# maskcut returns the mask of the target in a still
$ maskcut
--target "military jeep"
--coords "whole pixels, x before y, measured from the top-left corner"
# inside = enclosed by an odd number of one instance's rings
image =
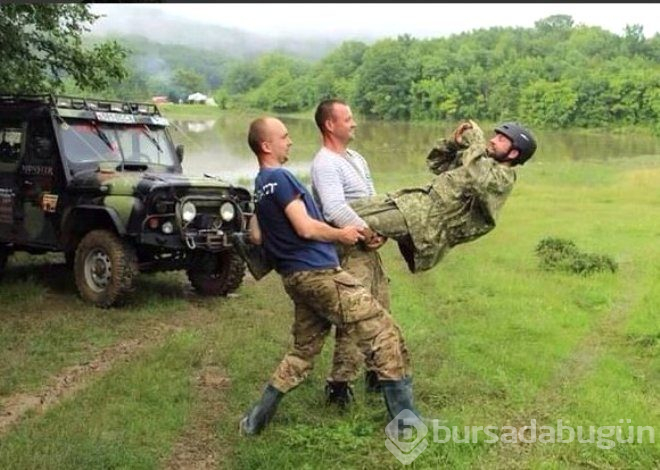
[[[0,94],[0,272],[4,269],[8,256],[18,251],[34,254],[62,252],[68,265],[73,267],[75,282],[82,298],[100,307],[109,307],[125,298],[139,272],[185,269],[193,288],[203,295],[226,295],[240,287],[245,271],[245,263],[236,251],[233,240],[245,234],[247,217],[253,211],[249,190],[209,176],[192,177],[182,174],[183,145],[174,146],[167,129],[169,123],[154,104],[113,101],[49,95],[21,96]]]

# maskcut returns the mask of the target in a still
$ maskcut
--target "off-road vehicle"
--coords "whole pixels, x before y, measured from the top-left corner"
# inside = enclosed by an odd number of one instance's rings
[[[76,284],[82,298],[102,307],[108,307],[123,299],[132,286],[137,272],[186,269],[191,285],[199,292],[208,295],[225,295],[237,289],[243,279],[245,264],[234,248],[233,238],[245,234],[247,218],[253,209],[249,190],[209,176],[192,177],[182,174],[183,145],[175,146],[167,130],[168,122],[154,104],[91,99],[52,95],[24,96],[0,94],[0,272],[4,267],[8,256],[17,250],[32,253],[63,252],[67,263],[73,267]]]

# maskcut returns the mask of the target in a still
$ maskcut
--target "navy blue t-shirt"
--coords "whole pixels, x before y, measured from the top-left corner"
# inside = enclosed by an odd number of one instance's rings
[[[290,272],[333,268],[339,266],[339,262],[334,244],[330,243],[303,239],[297,235],[284,210],[288,204],[298,197],[302,200],[310,217],[323,222],[323,219],[311,196],[302,184],[286,169],[278,167],[276,168],[261,168],[255,180],[255,193],[256,213],[262,233],[265,250],[275,263],[276,269],[280,274],[286,274]]]

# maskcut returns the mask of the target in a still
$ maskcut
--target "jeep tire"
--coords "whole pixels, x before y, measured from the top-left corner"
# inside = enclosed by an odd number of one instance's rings
[[[191,263],[191,267],[187,271],[188,277],[193,287],[199,294],[209,296],[224,296],[235,291],[241,285],[245,272],[245,263],[235,250],[228,250],[217,254],[207,253],[202,253],[194,257]]]
[[[107,230],[93,230],[85,235],[78,245],[75,253],[74,268],[75,281],[82,298],[93,303],[99,307],[107,308],[124,299],[124,295],[131,290],[134,279],[138,272],[137,257],[133,248],[112,232]]]

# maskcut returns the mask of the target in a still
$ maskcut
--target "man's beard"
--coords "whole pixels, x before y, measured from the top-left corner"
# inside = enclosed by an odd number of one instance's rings
[[[494,148],[489,145],[486,148],[486,152],[487,156],[499,162],[503,162],[508,161],[508,157],[509,153],[504,154],[500,152],[499,154]]]

